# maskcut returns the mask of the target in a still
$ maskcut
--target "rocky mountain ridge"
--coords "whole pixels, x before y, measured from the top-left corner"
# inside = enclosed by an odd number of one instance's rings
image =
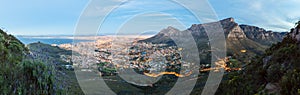
[[[269,31],[267,31],[261,28],[253,26],[245,25],[240,25],[232,18],[227,18],[216,22],[201,24],[194,24],[189,28],[183,31],[181,31],[173,27],[169,27],[160,31],[158,34],[150,38],[143,40],[138,41],[140,42],[144,42],[148,43],[161,44],[176,45],[171,36],[172,35],[183,35],[186,33],[190,33],[193,37],[198,47],[199,51],[199,52],[204,53],[206,50],[206,52],[210,50],[209,41],[205,28],[206,26],[215,27],[216,23],[220,23],[223,29],[226,41],[227,53],[230,56],[236,56],[239,58],[249,58],[263,53],[265,49],[273,44],[278,42],[282,40],[286,33],[281,33]],[[247,52],[240,52],[243,50],[247,50]]]
[[[244,25],[240,25],[241,29],[243,30],[247,37],[248,38],[255,41],[260,43],[261,44],[271,45],[273,43],[279,42],[285,37],[283,36],[287,34],[287,32],[280,32],[266,31],[265,29],[254,26]]]
[[[226,38],[229,39],[240,39],[247,38],[260,43],[260,44],[267,45],[271,45],[269,44],[272,43],[278,42],[282,40],[286,33],[287,32],[280,32],[266,31],[265,29],[261,28],[255,26],[245,25],[244,24],[240,25],[239,24],[235,22],[234,18],[227,18],[219,21],[222,26]],[[165,36],[171,34],[178,32],[182,32],[186,31],[192,32],[192,34],[198,37],[203,37],[207,36],[205,32],[204,25],[211,25],[211,23],[206,23],[204,24],[194,24],[189,28],[187,30],[181,31],[173,27],[169,26],[169,27],[162,30],[156,35],[148,39],[140,41],[141,42],[146,42],[159,43],[158,41],[154,41],[154,38],[159,39],[157,38],[165,37],[162,35],[166,35]],[[261,41],[265,41],[267,42],[259,42]],[[271,41],[270,43],[268,41]],[[197,34],[198,31],[198,36]]]

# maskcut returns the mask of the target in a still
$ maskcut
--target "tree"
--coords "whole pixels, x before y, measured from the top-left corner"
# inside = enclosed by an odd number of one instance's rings
[[[299,21],[295,23],[295,27],[298,28],[300,28],[300,19]]]

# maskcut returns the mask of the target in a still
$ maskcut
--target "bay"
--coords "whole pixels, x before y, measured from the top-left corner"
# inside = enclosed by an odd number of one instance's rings
[[[17,36],[18,39],[23,43],[27,45],[27,44],[39,42],[47,44],[58,44],[56,45],[64,44],[68,44],[82,42],[91,42],[95,40],[81,40],[77,39],[75,40],[69,37],[29,37]]]

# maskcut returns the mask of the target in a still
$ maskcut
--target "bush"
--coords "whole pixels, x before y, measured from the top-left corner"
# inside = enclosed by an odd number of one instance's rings
[[[17,95],[15,94],[22,95],[33,95],[31,94],[46,95],[55,94],[54,85],[54,80],[52,71],[53,69],[45,65],[44,63],[31,61],[24,61],[25,57],[25,56],[28,52],[28,49],[18,40],[13,36],[12,35],[8,35],[0,29],[0,68],[1,66],[0,73],[0,94],[3,95]]]
[[[281,89],[282,89],[280,93],[283,95],[295,95],[300,94],[299,92],[300,86],[300,72],[295,70],[291,71],[293,70],[289,70],[282,78],[282,80],[280,82]]]

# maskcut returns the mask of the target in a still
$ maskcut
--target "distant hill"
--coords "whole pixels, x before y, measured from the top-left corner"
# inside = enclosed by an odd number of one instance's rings
[[[270,46],[274,43],[276,43],[282,40],[286,33],[281,33],[269,31],[264,30],[264,29],[253,26],[243,25],[239,25],[239,24],[235,22],[233,18],[228,18],[219,21],[223,28],[226,41],[227,51],[228,55],[233,56],[235,56],[239,58],[251,58],[248,56],[253,56],[257,54],[262,54],[265,49]],[[157,44],[161,44],[176,45],[176,43],[171,39],[170,35],[177,34],[182,34],[186,32],[187,32],[191,33],[194,39],[197,44],[199,51],[202,53],[209,50],[210,49],[208,36],[207,35],[204,26],[211,26],[215,25],[216,21],[211,23],[199,24],[195,24],[193,25],[189,28],[183,31],[181,31],[173,27],[169,27],[160,31],[158,34],[150,38],[143,40],[138,41],[140,42],[153,43]],[[247,50],[246,54],[243,52],[239,52],[242,50]]]

